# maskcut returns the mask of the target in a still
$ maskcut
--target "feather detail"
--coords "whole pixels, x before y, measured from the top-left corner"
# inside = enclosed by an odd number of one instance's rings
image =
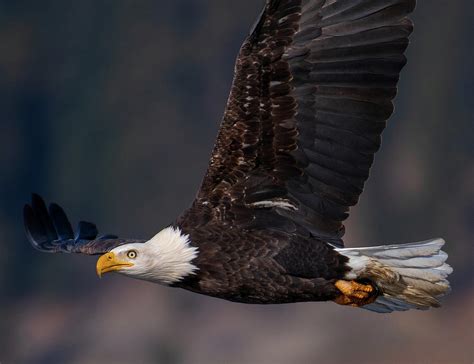
[[[34,248],[42,252],[55,253],[78,253],[90,255],[97,255],[105,253],[120,245],[132,243],[141,243],[145,240],[131,239],[121,239],[114,235],[107,234],[107,235],[98,236],[98,231],[94,223],[80,221],[75,234],[68,219],[63,209],[57,204],[51,204],[48,210],[44,201],[39,195],[33,193],[31,205],[25,205],[23,212],[25,229],[27,237]]]
[[[441,248],[445,243],[443,239],[435,239],[417,243],[358,248],[335,249],[341,254],[349,258],[348,264],[351,268],[350,272],[346,274],[346,278],[351,280],[362,279],[369,279],[379,288],[382,293],[374,303],[361,307],[366,309],[378,312],[387,312],[412,309],[425,309],[439,306],[439,298],[450,292],[450,286],[446,276],[452,273],[452,268],[445,262],[448,256]]]
[[[330,239],[342,248],[343,222],[348,216],[349,207],[356,204],[368,177],[373,158],[381,143],[381,134],[393,110],[393,103],[400,72],[406,62],[404,54],[413,26],[407,16],[414,8],[416,0],[367,0],[345,1],[299,0],[268,0],[251,33],[242,46],[235,65],[234,78],[226,108],[207,172],[193,208],[185,212],[182,218],[203,221],[217,219],[229,224],[237,224],[236,218],[246,214],[249,222],[264,208],[306,229],[313,235]],[[279,201],[287,200],[295,207],[285,206]],[[207,203],[205,209],[197,208]]]

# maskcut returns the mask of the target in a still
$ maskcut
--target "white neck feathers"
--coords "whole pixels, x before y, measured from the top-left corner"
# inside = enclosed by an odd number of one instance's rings
[[[170,226],[157,233],[153,238],[143,244],[149,258],[146,263],[147,267],[140,273],[138,278],[169,285],[178,282],[188,275],[193,274],[198,268],[191,262],[198,256],[198,248],[190,246],[189,235],[183,234],[180,229]]]

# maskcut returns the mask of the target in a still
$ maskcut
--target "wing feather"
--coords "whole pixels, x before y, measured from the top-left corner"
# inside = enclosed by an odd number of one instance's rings
[[[98,231],[95,225],[89,222],[80,221],[75,234],[64,210],[58,205],[54,203],[50,205],[48,210],[44,201],[39,195],[33,193],[31,205],[25,205],[24,210],[24,221],[27,238],[35,249],[44,252],[55,253],[59,252],[66,253],[78,253],[90,255],[94,255],[103,254],[118,246],[129,243],[133,243],[144,242],[144,240],[120,239],[113,235],[98,236]]]
[[[268,0],[263,11],[252,32],[243,44],[236,62],[234,79],[219,133],[206,176],[193,206],[182,216],[181,221],[205,223],[213,219],[230,226],[236,223],[233,208],[239,208],[240,225],[245,211],[248,221],[252,221],[257,210],[265,209],[286,218],[314,235],[332,240],[337,245],[342,245],[343,222],[348,216],[349,207],[356,204],[369,174],[369,170],[381,142],[381,134],[393,110],[393,103],[400,72],[406,62],[404,55],[413,26],[407,16],[415,8],[415,0]],[[289,204],[297,208],[285,208]]]

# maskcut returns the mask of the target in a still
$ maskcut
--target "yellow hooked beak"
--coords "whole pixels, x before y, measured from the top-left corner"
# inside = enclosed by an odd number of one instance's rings
[[[130,267],[134,265],[129,262],[124,261],[120,261],[113,252],[109,252],[99,257],[96,267],[97,274],[100,278],[104,272],[105,273],[113,271],[117,271],[125,267]]]

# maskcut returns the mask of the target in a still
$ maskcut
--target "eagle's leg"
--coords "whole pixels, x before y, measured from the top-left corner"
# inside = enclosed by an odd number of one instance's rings
[[[376,287],[369,283],[365,284],[359,283],[355,281],[337,280],[335,285],[341,293],[334,301],[335,302],[342,305],[349,305],[353,306],[358,307],[369,304],[375,301],[378,295],[378,291]]]

